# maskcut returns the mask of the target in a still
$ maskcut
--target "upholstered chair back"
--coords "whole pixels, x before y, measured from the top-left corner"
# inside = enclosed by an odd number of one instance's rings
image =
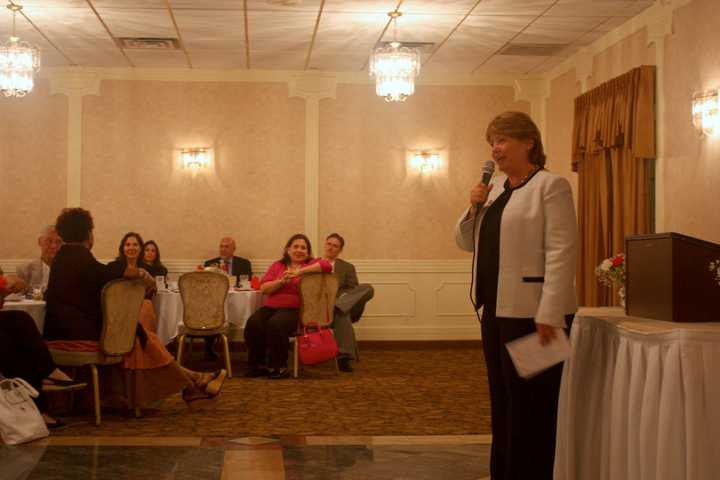
[[[103,317],[103,327],[100,342],[100,349],[108,356],[123,356],[132,350],[134,346],[137,326],[139,321],[140,311],[145,294],[145,286],[142,280],[117,279],[105,284],[101,294],[101,301]]]
[[[220,328],[225,322],[225,302],[229,289],[229,284],[227,276],[221,273],[206,271],[199,271],[184,274],[180,277],[178,282],[183,305],[183,321],[186,327],[199,330],[208,330]]]
[[[302,325],[306,325],[310,321],[316,322],[322,326],[328,325],[333,319],[333,312],[337,293],[339,285],[337,277],[331,273],[320,273],[316,274],[309,274],[302,277],[300,283],[301,305],[301,321]]]

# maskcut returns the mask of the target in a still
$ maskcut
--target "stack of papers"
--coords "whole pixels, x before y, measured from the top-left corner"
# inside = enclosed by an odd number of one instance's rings
[[[540,338],[538,333],[533,333],[507,343],[506,346],[518,374],[522,378],[530,378],[555,365],[566,360],[570,357],[571,349],[568,339],[563,329],[558,328],[554,339],[547,344],[543,345],[540,342]]]

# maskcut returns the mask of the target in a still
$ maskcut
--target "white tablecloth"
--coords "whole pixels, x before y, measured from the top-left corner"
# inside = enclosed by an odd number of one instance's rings
[[[180,293],[165,291],[158,291],[153,300],[158,323],[158,337],[164,344],[168,344],[171,340],[177,336],[178,326],[182,323],[183,309]],[[226,318],[231,324],[243,328],[249,316],[262,306],[262,294],[257,291],[231,291],[228,295],[225,305],[225,312]]]
[[[628,317],[618,308],[595,308],[578,311],[571,333],[573,355],[564,368],[560,394],[555,471],[555,480],[708,480],[720,478],[720,323],[675,323]]]
[[[26,299],[11,301],[6,299],[2,310],[22,310],[30,314],[35,322],[40,333],[43,334],[45,315],[45,302],[41,300],[32,300]]]

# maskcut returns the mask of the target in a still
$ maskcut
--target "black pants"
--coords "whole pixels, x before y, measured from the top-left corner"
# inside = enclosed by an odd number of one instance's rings
[[[245,327],[244,336],[248,352],[248,363],[251,368],[256,368],[267,363],[269,368],[286,368],[288,361],[289,337],[294,335],[297,330],[299,322],[299,309],[293,308],[276,309],[269,307],[262,307],[249,318]]]
[[[46,403],[41,390],[42,382],[56,367],[46,346],[31,316],[24,311],[2,310],[0,314],[0,370],[6,378],[20,377],[25,380],[41,393],[35,401],[41,411],[46,411]]]
[[[487,367],[490,390],[492,427],[491,480],[551,480],[553,476],[558,398],[563,364],[559,364],[527,380],[518,376],[505,346],[510,341],[536,331],[534,319],[498,318],[490,314],[482,314],[482,342]],[[566,320],[569,327],[574,315],[567,315]]]

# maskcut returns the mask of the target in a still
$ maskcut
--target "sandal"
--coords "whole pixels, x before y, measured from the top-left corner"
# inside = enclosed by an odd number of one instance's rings
[[[215,404],[218,397],[217,395],[210,395],[202,391],[195,388],[188,387],[182,390],[182,397],[189,408],[196,410],[206,408]]]
[[[204,390],[208,395],[213,397],[217,395],[220,391],[225,380],[227,376],[227,372],[224,368],[215,372],[214,373],[212,378],[205,386]]]
[[[71,391],[83,389],[87,387],[87,383],[74,381],[75,380],[61,380],[59,379],[45,378],[42,383],[41,390],[44,392],[50,392]]]

